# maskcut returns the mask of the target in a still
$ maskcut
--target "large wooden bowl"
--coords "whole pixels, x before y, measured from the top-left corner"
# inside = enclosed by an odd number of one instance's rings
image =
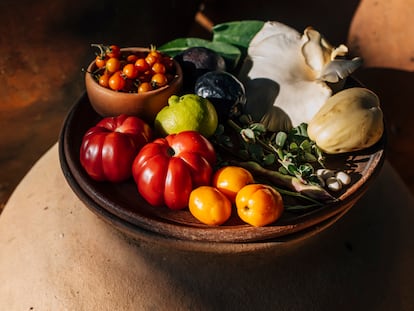
[[[352,185],[337,196],[339,201],[308,211],[299,213],[285,212],[280,220],[272,225],[256,228],[244,223],[235,215],[224,225],[217,227],[204,225],[196,220],[187,209],[176,211],[151,206],[140,196],[132,179],[122,183],[97,182],[91,179],[82,168],[79,159],[79,151],[83,135],[89,128],[97,123],[101,118],[92,107],[85,93],[75,104],[65,120],[60,137],[60,159],[63,172],[70,186],[86,206],[102,218],[131,237],[139,239],[145,236],[156,236],[164,240],[194,244],[201,248],[206,247],[210,250],[228,245],[246,245],[254,245],[270,243],[284,243],[309,236],[322,230],[333,223],[351,208],[355,203],[367,190],[371,182],[380,170],[384,160],[384,139],[371,148],[359,153],[339,156],[334,159],[334,165],[352,167]]]

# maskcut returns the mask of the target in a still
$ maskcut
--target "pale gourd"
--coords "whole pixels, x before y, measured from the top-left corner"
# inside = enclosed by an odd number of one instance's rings
[[[378,142],[382,136],[384,131],[383,116],[378,96],[370,90],[362,87],[356,87],[343,90],[330,97],[315,115],[308,124],[308,134],[311,139],[316,142],[320,149],[329,154],[333,154],[357,151],[371,146]]]

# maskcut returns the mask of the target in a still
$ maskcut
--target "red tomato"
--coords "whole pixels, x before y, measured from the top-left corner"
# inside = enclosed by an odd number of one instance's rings
[[[117,71],[121,68],[121,61],[117,58],[111,57],[106,61],[105,68],[108,72],[113,73]]]
[[[105,56],[99,55],[97,55],[95,61],[95,63],[98,68],[102,68],[105,67],[107,59],[109,59]]]
[[[164,138],[159,138],[143,147],[138,154],[133,163],[132,168],[132,174],[137,186],[139,192],[144,199],[153,206],[160,206],[165,205],[171,209],[177,210],[187,207],[190,194],[193,189],[199,186],[208,185],[211,179],[214,164],[216,160],[216,156],[215,151],[211,143],[203,136],[195,131],[186,131],[176,134],[171,134]]]
[[[138,152],[152,137],[152,131],[149,125],[137,117],[124,115],[116,117],[108,117],[103,119],[93,127],[88,130],[83,138],[80,151],[80,162],[90,177],[99,181],[104,181],[119,182],[128,179],[131,175],[131,166],[134,159]]]
[[[120,47],[116,45],[110,45],[108,48],[107,46],[106,55],[109,57],[119,58],[121,54]]]

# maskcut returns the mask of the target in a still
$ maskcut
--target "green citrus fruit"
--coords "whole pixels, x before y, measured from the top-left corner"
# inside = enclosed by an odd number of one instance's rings
[[[163,135],[167,135],[181,132],[187,130],[193,130],[198,132],[206,137],[213,135],[218,125],[218,117],[214,105],[208,100],[195,94],[187,94],[180,97],[176,95],[171,96],[168,101],[168,105],[161,109],[157,116],[156,116],[154,125],[156,130]]]

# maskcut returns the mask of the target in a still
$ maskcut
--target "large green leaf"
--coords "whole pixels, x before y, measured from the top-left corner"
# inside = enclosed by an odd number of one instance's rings
[[[185,38],[178,38],[167,43],[157,48],[162,52],[174,57],[190,47],[194,47],[199,46],[208,48],[218,53],[225,59],[228,71],[234,70],[238,65],[240,61],[245,55],[250,42],[259,30],[263,27],[264,23],[263,21],[253,20],[247,20],[243,21],[235,21],[219,24],[213,27],[213,36],[212,40],[191,37]]]
[[[165,44],[159,47],[157,47],[158,50],[172,57],[174,57],[183,51],[189,48],[189,47],[200,46],[205,46],[211,44],[210,40],[203,39],[199,38],[190,37],[186,38],[178,38],[168,42]]]
[[[226,62],[227,70],[231,70],[236,67],[240,59],[241,55],[240,49],[233,45],[229,44],[225,42],[216,42],[203,39],[199,38],[188,38],[179,38],[169,42],[157,48],[162,52],[165,53],[173,57],[177,55],[190,47],[200,46],[208,48],[214,51],[223,57]]]
[[[244,50],[247,50],[251,40],[264,25],[264,21],[254,20],[246,20],[242,21],[233,21],[216,25],[213,28],[213,42],[225,42],[236,46]]]

